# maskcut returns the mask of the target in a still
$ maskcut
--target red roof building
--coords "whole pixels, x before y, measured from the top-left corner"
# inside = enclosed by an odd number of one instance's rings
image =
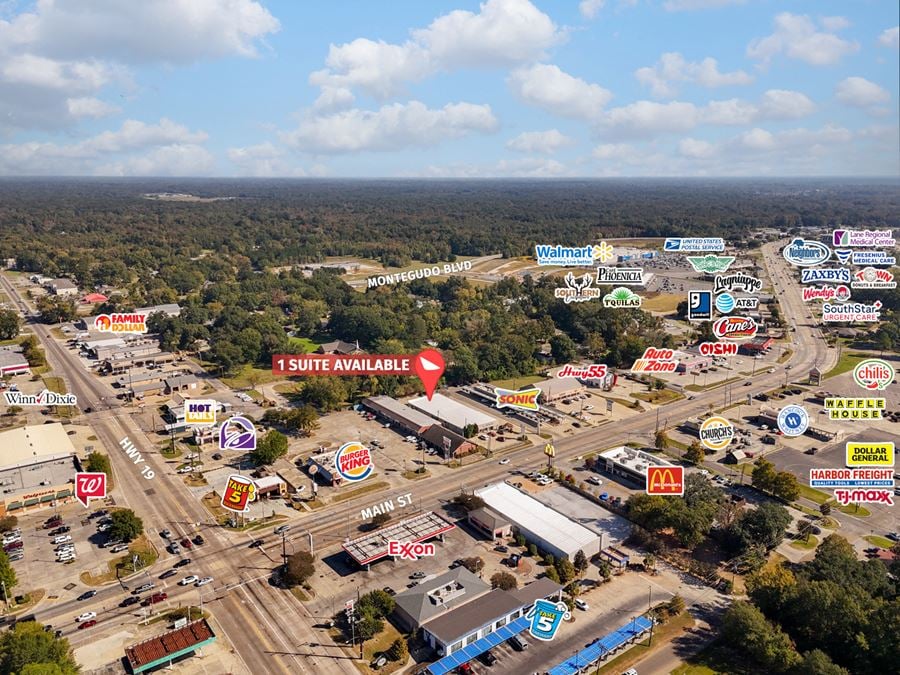
[[[81,303],[91,303],[105,302],[109,299],[105,295],[98,293],[90,293],[81,298]]]
[[[125,653],[131,672],[136,674],[145,672],[171,663],[214,641],[216,637],[211,628],[205,619],[200,619],[180,628],[170,631],[151,639],[136,644],[125,649]]]

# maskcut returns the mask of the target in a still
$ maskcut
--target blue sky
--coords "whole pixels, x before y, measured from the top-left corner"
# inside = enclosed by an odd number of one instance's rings
[[[768,0],[509,0],[426,2],[211,0],[147,0],[137,3],[108,0],[0,0],[0,175],[381,176],[435,177],[530,176],[657,176],[900,175],[897,0],[812,1]]]

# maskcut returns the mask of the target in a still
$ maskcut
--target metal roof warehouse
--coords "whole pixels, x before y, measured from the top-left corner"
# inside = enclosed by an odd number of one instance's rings
[[[430,401],[424,396],[410,400],[409,405],[414,408],[421,411],[444,424],[447,428],[464,435],[466,426],[473,424],[477,426],[479,432],[499,426],[500,420],[439,393],[435,393]]]
[[[164,666],[170,665],[177,659],[189,655],[216,640],[216,636],[205,619],[200,619],[185,626],[139,643],[125,649],[126,659],[132,673],[143,673]]]

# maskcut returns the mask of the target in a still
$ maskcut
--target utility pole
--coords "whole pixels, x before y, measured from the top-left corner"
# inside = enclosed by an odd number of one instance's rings
[[[0,581],[0,585],[2,585],[2,588],[4,600],[5,605],[8,607],[9,603],[7,594],[6,585],[4,581]]]
[[[287,563],[286,546],[286,531],[281,531],[282,543],[282,558],[283,564],[286,568]]]
[[[652,586],[648,584],[648,616],[652,607]],[[648,647],[652,645],[652,641],[653,627],[654,623],[652,615],[648,618],[650,618],[651,622],[649,642],[648,643]]]

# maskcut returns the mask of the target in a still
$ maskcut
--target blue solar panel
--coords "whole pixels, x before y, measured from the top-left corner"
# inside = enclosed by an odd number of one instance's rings
[[[627,643],[630,639],[643,633],[651,627],[651,621],[644,617],[640,616],[599,640],[553,668],[549,671],[549,675],[574,675],[584,668],[598,660],[603,654],[610,652]]]
[[[433,675],[444,675],[452,670],[476,657],[526,629],[530,622],[526,617],[521,617],[484,637],[430,665],[427,671]]]

